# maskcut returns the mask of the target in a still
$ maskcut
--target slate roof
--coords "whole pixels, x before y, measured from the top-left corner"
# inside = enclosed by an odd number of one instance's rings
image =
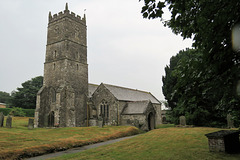
[[[122,113],[123,114],[143,114],[146,110],[148,106],[148,104],[151,102],[148,100],[144,101],[140,101],[132,102],[128,102],[126,107],[124,109]]]
[[[136,89],[132,89],[118,86],[107,84],[102,83],[102,85],[104,85],[118,100],[127,101],[140,101],[149,100],[153,103],[156,104],[160,104],[160,101],[155,98],[150,92],[142,91]],[[98,85],[93,84],[89,84],[89,97],[93,96],[92,95],[98,87]]]
[[[88,96],[91,97],[92,95],[98,87],[100,85],[92,84],[89,83],[88,86]]]
[[[129,101],[137,101],[150,100],[151,102],[156,104],[160,104],[160,102],[149,92],[142,91],[134,89],[127,88],[111,85],[107,84],[103,84],[118,100]]]

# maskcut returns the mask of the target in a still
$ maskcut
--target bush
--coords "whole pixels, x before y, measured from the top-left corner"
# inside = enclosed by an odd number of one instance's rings
[[[35,111],[35,109],[22,109],[23,111],[26,115],[26,117],[34,117]]]
[[[26,117],[34,117],[35,109],[24,109],[20,108]],[[10,114],[10,112],[15,108],[0,108],[0,112],[3,112],[4,116],[6,116]],[[16,116],[15,114],[14,116]]]
[[[21,117],[25,117],[26,115],[26,114],[23,110],[22,108],[15,107],[13,108],[12,108],[10,113],[9,114],[9,115]]]
[[[7,116],[11,111],[11,108],[0,108],[0,112],[1,112],[5,115],[3,116]]]

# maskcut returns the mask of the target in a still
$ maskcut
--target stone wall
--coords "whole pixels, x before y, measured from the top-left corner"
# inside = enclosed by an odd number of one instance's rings
[[[161,104],[153,104],[153,106],[156,112],[155,119],[156,117],[155,124],[156,125],[162,124],[162,113],[160,112],[162,112],[161,108]]]
[[[209,150],[212,152],[225,152],[225,149],[224,138],[217,138],[219,139],[210,138],[209,140],[208,138]]]
[[[103,101],[107,102],[107,103],[109,107],[109,118],[107,122],[105,122],[105,124],[110,125],[114,125],[118,124],[119,115],[120,115],[119,104],[118,100],[111,94],[107,88],[102,85],[100,85],[96,91],[94,93],[92,97],[92,99],[96,108],[97,116],[98,120],[99,119],[101,115],[100,114],[100,108],[101,104]]]

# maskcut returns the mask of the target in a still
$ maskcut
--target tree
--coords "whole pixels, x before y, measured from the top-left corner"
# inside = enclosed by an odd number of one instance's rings
[[[197,97],[189,93],[181,96],[186,97],[177,100],[176,105],[179,106],[179,105],[189,103],[185,101],[192,101],[196,104],[195,108],[204,104],[212,114],[210,116],[212,123],[216,122],[219,124],[223,122],[226,113],[231,113],[239,122],[239,107],[240,109],[239,97],[236,93],[236,88],[237,84],[240,79],[240,57],[239,50],[232,50],[232,42],[231,38],[232,30],[240,21],[240,2],[237,0],[232,0],[226,1],[222,0],[216,1],[207,1],[199,0],[201,1],[189,0],[190,1],[180,0],[176,1],[172,0],[159,1],[153,0],[144,0],[145,4],[142,8],[142,13],[144,18],[161,18],[165,26],[170,27],[175,34],[179,34],[184,38],[193,38],[193,46],[197,51],[198,53],[202,53],[202,59],[201,68],[192,68],[201,73],[199,78],[195,77],[191,74],[189,80],[196,82],[195,89],[199,93]],[[171,14],[171,19],[164,21],[163,18],[163,8],[167,6]],[[184,83],[183,78],[180,78],[180,82]],[[184,73],[179,71],[179,75]],[[167,88],[163,89],[167,92]],[[192,107],[186,106],[188,108]]]
[[[4,103],[9,104],[11,100],[11,98],[10,94],[6,92],[0,91],[0,103]]]
[[[142,8],[142,13],[144,18],[162,18],[164,12],[162,11],[164,7],[168,7],[172,15],[170,20],[164,21],[165,26],[170,27],[175,34],[180,34],[184,38],[193,38],[194,42],[192,46],[204,53],[204,61],[208,64],[210,69],[217,75],[225,74],[229,70],[234,70],[237,66],[239,70],[240,56],[239,51],[233,51],[232,48],[232,39],[231,41],[232,30],[240,21],[240,2],[237,0],[229,0],[207,1],[199,0],[201,1],[189,0],[188,1],[182,0],[174,1],[176,0],[165,0],[164,2],[153,0],[144,0],[145,4]],[[233,78],[240,79],[240,77],[238,76]]]
[[[220,76],[216,77],[208,68],[203,61],[203,54],[197,50],[192,49],[188,49],[184,51],[180,51],[177,55],[172,57],[170,61],[170,65],[165,67],[166,74],[163,78],[163,87],[162,87],[165,98],[168,102],[171,109],[170,114],[172,118],[171,121],[177,124],[179,116],[185,115],[189,124],[201,126],[223,126],[226,122],[226,116],[229,112],[235,117],[237,125],[239,122],[239,111],[238,107],[240,103],[239,97],[235,96],[229,89],[228,79],[222,80]]]
[[[12,96],[12,104],[13,106],[28,109],[35,109],[36,105],[36,100],[37,92],[39,91],[43,84],[43,77],[41,76],[37,76],[39,77],[32,78],[32,79],[27,81],[23,83],[22,84],[22,88],[17,88],[17,90]]]

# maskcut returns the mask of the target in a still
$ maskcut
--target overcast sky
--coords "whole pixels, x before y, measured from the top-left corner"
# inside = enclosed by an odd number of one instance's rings
[[[101,84],[101,82],[150,92],[160,100],[165,100],[162,91],[162,77],[164,74],[164,67],[169,64],[170,57],[176,54],[181,50],[191,46],[192,40],[184,40],[180,37],[172,33],[171,29],[164,27],[160,19],[154,20],[143,19],[141,13],[141,8],[144,3],[137,0],[71,0],[65,1],[61,0],[7,0],[1,1],[0,10],[0,33],[1,37],[0,50],[1,61],[0,62],[0,91],[10,92],[21,86],[21,83],[43,74],[47,36],[48,13],[51,11],[52,15],[64,10],[66,2],[68,2],[69,10],[82,17],[86,8],[87,25],[87,35],[89,74],[89,83]]]

